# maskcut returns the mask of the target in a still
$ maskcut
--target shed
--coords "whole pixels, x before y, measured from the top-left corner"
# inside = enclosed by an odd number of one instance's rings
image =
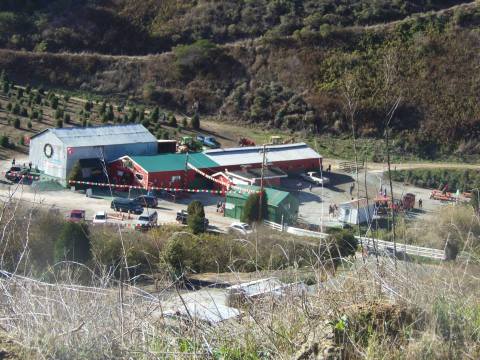
[[[339,211],[338,220],[343,223],[352,224],[360,224],[368,222],[373,218],[375,206],[374,201],[368,202],[366,198],[361,198],[346,202],[339,205]]]
[[[29,158],[32,165],[48,175],[62,180],[66,180],[71,169],[77,161],[85,159],[101,159],[108,162],[125,155],[152,155],[157,153],[157,140],[142,124],[132,124],[130,125],[123,125],[77,128],[65,128],[47,129],[33,136],[30,141]]]
[[[268,213],[267,220],[279,223],[292,224],[296,221],[298,216],[299,202],[293,195],[288,192],[278,190],[270,188],[264,188],[267,197]],[[225,215],[232,218],[241,219],[245,203],[252,191],[260,191],[260,187],[256,186],[246,186],[238,185],[235,190],[228,191],[226,195],[225,208]]]

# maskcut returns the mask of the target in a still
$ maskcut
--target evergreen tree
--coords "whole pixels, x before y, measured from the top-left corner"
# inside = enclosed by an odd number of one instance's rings
[[[175,115],[172,113],[170,113],[168,119],[168,125],[172,127],[177,127],[177,121]]]
[[[205,215],[204,208],[203,204],[199,201],[194,200],[190,203],[187,209],[188,215],[187,223],[190,228],[194,234],[197,234],[205,231]]]
[[[159,118],[159,108],[158,106],[154,108],[150,115],[150,118],[151,122],[156,123],[158,122]]]
[[[65,260],[70,261],[74,261],[84,263],[88,261],[91,255],[90,250],[91,246],[89,236],[89,230],[86,223],[81,223],[65,222],[58,238],[55,243],[54,250],[54,257],[57,262]]]
[[[13,105],[12,112],[14,115],[19,115],[20,111],[20,109],[21,109],[19,104],[17,103],[16,103]]]
[[[21,122],[19,118],[15,118],[13,122],[13,124],[14,128],[19,129],[21,126]]]
[[[199,130],[200,128],[200,119],[198,114],[195,114],[192,118],[191,123],[191,127],[196,130]]]
[[[58,97],[54,96],[53,96],[50,101],[51,101],[51,105],[52,109],[57,109],[59,104],[59,100]]]
[[[268,217],[268,203],[267,196],[265,191],[263,191],[262,200],[262,213],[260,216],[260,193],[256,193],[250,194],[245,203],[243,211],[241,218],[241,221],[250,224],[254,222],[259,222]]]
[[[79,161],[76,161],[74,165],[70,171],[68,178],[69,181],[81,181],[83,180],[82,175],[82,169],[80,164]]]

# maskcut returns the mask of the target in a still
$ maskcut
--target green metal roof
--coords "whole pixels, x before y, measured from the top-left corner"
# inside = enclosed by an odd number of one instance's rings
[[[265,187],[264,189],[267,196],[268,205],[278,206],[291,194],[288,192],[282,191],[270,188]],[[242,192],[233,190],[228,191],[228,196],[229,196],[241,199],[247,199],[251,193],[246,192]],[[261,191],[259,186],[236,185],[239,188],[248,189],[257,191]]]
[[[130,158],[147,172],[157,172],[178,171],[185,170],[186,154],[157,154],[159,155],[145,156],[130,156]],[[219,167],[219,165],[208,157],[202,153],[188,153],[188,162],[197,168],[201,169]]]

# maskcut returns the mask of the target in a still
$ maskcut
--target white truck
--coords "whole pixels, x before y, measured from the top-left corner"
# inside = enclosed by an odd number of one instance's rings
[[[330,183],[330,179],[326,177],[322,177],[319,172],[308,172],[306,173],[302,173],[300,176],[305,180],[309,182],[313,183],[317,185],[326,185]]]

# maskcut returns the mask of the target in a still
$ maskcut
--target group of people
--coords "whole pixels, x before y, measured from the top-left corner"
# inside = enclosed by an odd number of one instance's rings
[[[329,164],[326,170],[327,173],[331,172],[331,164]],[[323,172],[324,170],[323,163],[321,166],[321,171]]]
[[[331,217],[335,217],[337,215],[338,211],[338,206],[335,204],[330,204],[329,207],[329,216]]]
[[[217,203],[216,208],[216,212],[224,213],[225,208],[225,204],[221,201],[219,200]]]
[[[13,158],[11,163],[13,168],[13,165],[14,167],[16,163],[16,159],[14,158]],[[29,170],[32,170],[32,162],[29,162],[28,164]],[[23,168],[27,167],[26,166],[25,162],[24,164],[23,162]]]

